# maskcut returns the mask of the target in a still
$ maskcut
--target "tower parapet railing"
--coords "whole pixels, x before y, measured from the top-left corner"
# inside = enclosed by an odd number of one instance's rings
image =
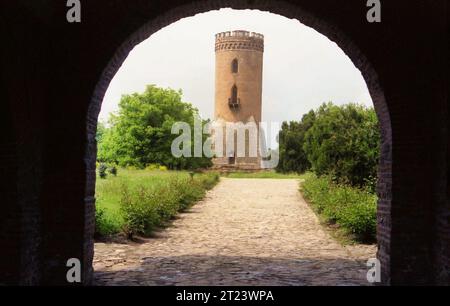
[[[228,100],[228,104],[231,109],[236,111],[237,110],[239,109],[241,104],[240,103],[240,98],[235,99],[229,98]]]
[[[245,38],[246,37],[259,39],[263,40],[264,39],[264,35],[255,32],[251,32],[242,30],[237,30],[233,31],[229,31],[218,33],[215,35],[216,39],[232,37],[241,37]]]

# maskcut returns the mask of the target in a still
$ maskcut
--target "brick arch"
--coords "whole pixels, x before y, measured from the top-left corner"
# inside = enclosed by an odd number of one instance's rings
[[[326,17],[316,16],[307,11],[308,5],[299,6],[283,1],[277,1],[255,0],[243,5],[241,1],[229,0],[211,1],[195,2],[173,7],[166,12],[149,21],[132,34],[122,43],[106,66],[95,88],[87,115],[87,148],[85,159],[88,163],[87,168],[92,170],[88,172],[87,181],[94,185],[92,169],[95,169],[95,157],[96,147],[95,138],[96,124],[102,101],[110,82],[133,48],[159,30],[183,18],[192,16],[196,14],[227,7],[237,9],[256,9],[295,19],[319,32],[337,44],[351,60],[356,67],[360,70],[368,88],[380,123],[381,137],[380,159],[378,174],[377,193],[379,198],[378,203],[377,231],[378,249],[377,257],[381,260],[382,279],[385,284],[390,283],[390,241],[392,173],[392,135],[389,111],[382,87],[375,69],[355,42],[334,24],[328,22]],[[86,188],[91,192],[85,196],[90,200],[94,197],[92,188]]]

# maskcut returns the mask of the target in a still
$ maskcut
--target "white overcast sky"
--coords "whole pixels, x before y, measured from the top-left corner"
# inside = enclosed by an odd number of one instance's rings
[[[303,114],[325,102],[331,101],[338,105],[353,102],[373,106],[372,101],[364,80],[360,72],[340,48],[326,37],[296,20],[270,13],[256,10],[243,10],[221,9],[182,19],[158,31],[133,49],[111,82],[104,98],[99,120],[106,122],[110,112],[116,112],[121,95],[136,92],[142,92],[147,84],[154,84],[160,87],[167,87],[183,90],[183,101],[189,102],[198,108],[203,118],[212,118],[214,113],[214,75],[215,63],[214,42],[216,33],[233,30],[246,30],[261,33],[265,38],[265,45],[263,75],[263,108],[262,120],[266,122],[278,122],[294,120],[300,120]]]

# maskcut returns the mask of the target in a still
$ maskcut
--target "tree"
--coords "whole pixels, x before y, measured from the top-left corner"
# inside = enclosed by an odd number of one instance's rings
[[[178,136],[171,133],[172,125],[176,122],[187,122],[193,130],[194,116],[198,116],[198,110],[189,103],[183,102],[181,98],[182,94],[181,90],[177,91],[170,89],[159,88],[150,84],[142,94],[135,93],[130,95],[123,95],[119,105],[119,110],[117,115],[112,114],[109,120],[110,127],[105,131],[99,144],[98,159],[105,162],[116,163],[122,166],[133,166],[142,168],[149,164],[156,163],[166,166],[170,169],[190,169],[211,166],[211,159],[204,157],[184,157],[176,158],[171,153],[171,143]]]
[[[310,129],[314,122],[315,118],[315,112],[312,110],[303,116],[300,122],[293,121],[289,122],[283,122],[279,137],[279,163],[277,167],[277,171],[284,172],[295,172],[302,173],[309,169],[311,165],[303,148],[303,145],[306,132]]]
[[[105,133],[107,129],[104,123],[99,121],[97,125],[96,140],[99,144],[101,142]]]
[[[322,105],[316,112],[316,116],[313,126],[305,133],[305,140],[303,147],[314,171],[317,175],[328,174],[333,175],[337,180],[358,186],[362,186],[366,184],[368,180],[374,180],[376,177],[379,153],[380,133],[377,119],[374,109],[355,104],[349,104],[342,106],[337,106],[330,103]]]

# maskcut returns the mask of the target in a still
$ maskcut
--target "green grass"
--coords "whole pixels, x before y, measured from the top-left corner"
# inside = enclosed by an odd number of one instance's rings
[[[347,240],[356,242],[371,243],[375,241],[376,237],[376,219],[377,199],[376,195],[367,190],[362,189],[340,184],[335,184],[329,176],[318,177],[312,173],[307,173],[300,185],[300,189],[306,199],[310,204],[315,212],[319,215],[319,219],[337,231],[335,237],[340,237],[341,242]]]
[[[96,191],[96,207],[107,210],[109,214],[120,214],[120,208],[121,190],[125,185],[132,190],[136,190],[140,185],[149,185],[158,184],[171,178],[176,176],[189,177],[188,172],[166,171],[160,171],[156,170],[152,171],[119,169],[118,174],[116,177],[109,174],[106,179],[102,179],[97,176]]]
[[[302,177],[301,175],[294,173],[292,173],[286,174],[268,170],[269,171],[251,172],[236,172],[226,173],[222,174],[222,176],[232,178],[258,178],[265,179],[263,178],[272,179],[297,179]]]
[[[192,178],[188,171],[133,170],[119,169],[117,177],[109,174],[106,179],[102,179],[97,176],[96,193],[96,235],[101,237],[116,234],[122,232],[130,236],[134,234],[142,234],[149,235],[156,226],[162,226],[180,211],[187,208],[202,197],[207,189],[212,188],[218,181],[217,173],[197,174]]]

